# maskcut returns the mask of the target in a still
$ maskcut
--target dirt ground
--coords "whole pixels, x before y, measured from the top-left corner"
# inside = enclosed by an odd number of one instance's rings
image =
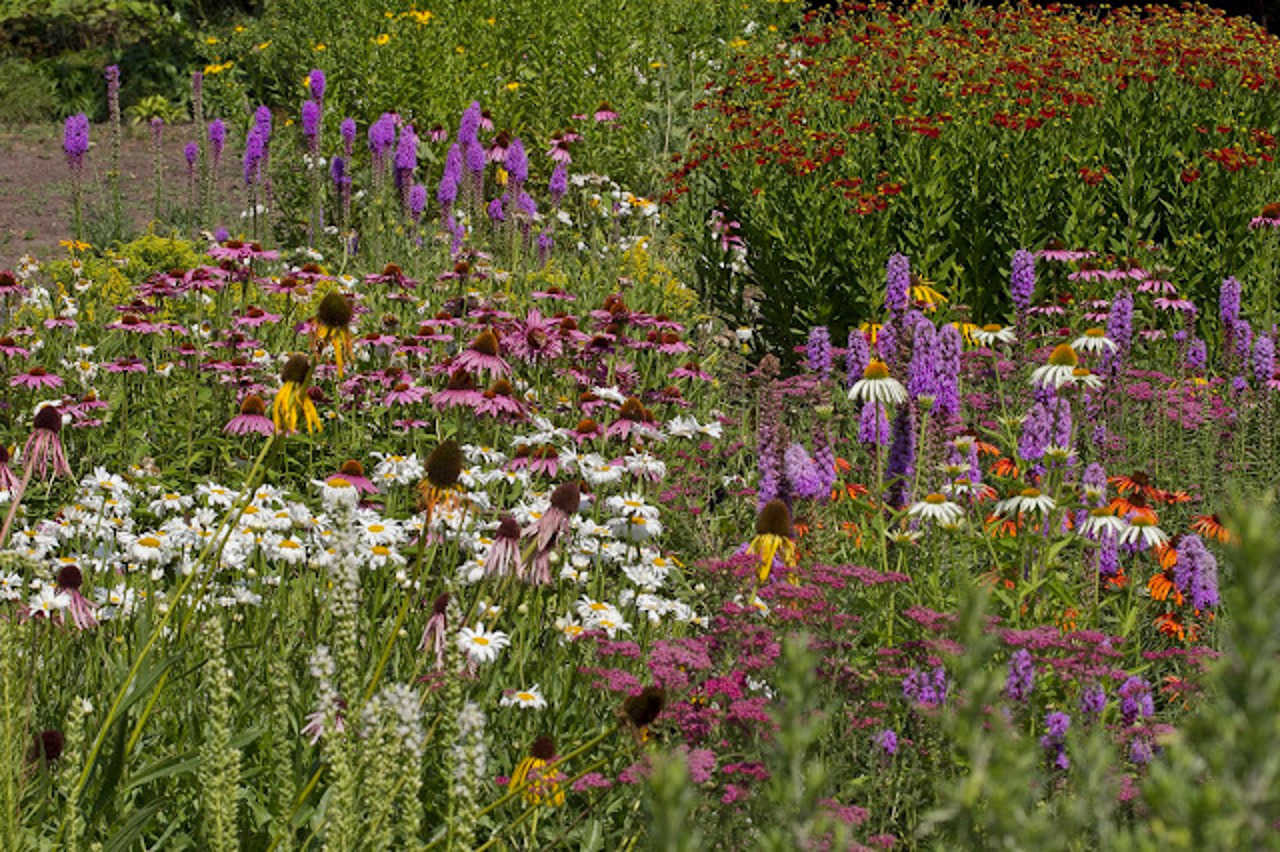
[[[58,242],[70,239],[72,226],[71,182],[62,147],[62,125],[43,125],[0,131],[0,269],[11,269],[23,254],[32,254],[40,261],[62,257],[66,250]],[[149,131],[141,127],[125,127],[121,158],[121,193],[126,213],[142,231],[151,220],[154,207],[153,163]],[[91,147],[85,159],[84,173],[86,209],[107,205],[106,176],[110,161],[109,131],[105,125],[96,124],[91,127]],[[162,152],[167,192],[186,193],[186,168],[183,147],[196,138],[193,125],[175,125],[164,129]],[[237,164],[228,149],[220,166],[220,185],[234,187]]]

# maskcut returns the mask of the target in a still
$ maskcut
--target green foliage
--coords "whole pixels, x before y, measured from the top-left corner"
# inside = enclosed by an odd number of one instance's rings
[[[10,125],[46,121],[52,118],[57,110],[54,83],[35,65],[29,61],[18,57],[10,57],[0,61],[0,92],[5,93],[0,100],[0,122]]]

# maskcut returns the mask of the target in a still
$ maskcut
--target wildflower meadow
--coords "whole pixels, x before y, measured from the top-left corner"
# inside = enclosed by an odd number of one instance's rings
[[[156,1],[185,70],[156,77],[118,42],[102,41],[91,89],[63,102],[61,122],[0,131],[0,166],[40,201],[46,250],[37,255],[8,235],[0,253],[0,849],[440,849],[1280,849],[1280,506],[1279,280],[1280,37],[1201,5],[1101,8],[846,3],[814,12],[791,2],[463,3],[414,6],[281,0],[216,16]],[[23,146],[41,146],[43,169],[16,169]]]

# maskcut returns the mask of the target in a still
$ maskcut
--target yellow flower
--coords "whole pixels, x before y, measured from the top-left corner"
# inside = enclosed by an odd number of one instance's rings
[[[496,181],[501,186],[506,186],[509,176],[507,171],[499,165],[496,170]]]
[[[662,62],[656,61],[651,62],[649,67],[656,70],[664,67]]]
[[[234,64],[231,60],[224,63],[213,65],[207,65],[204,70],[205,75],[216,75],[231,68]]]
[[[455,52],[459,54],[465,54],[465,49],[463,45],[459,45],[455,47]]]
[[[535,741],[529,755],[522,760],[513,771],[509,781],[509,789],[513,791],[520,790],[525,801],[531,805],[547,804],[552,807],[561,807],[565,802],[565,795],[562,786],[565,777],[555,765],[554,741],[549,737],[541,736]]]
[[[72,240],[68,241],[64,240],[59,242],[59,246],[66,248],[71,251],[83,251],[91,248],[91,244],[76,240]]]
[[[373,40],[376,45],[382,46],[388,44],[390,40],[390,35],[386,33],[382,33]]]
[[[205,43],[209,45],[214,45],[219,43],[219,39],[217,37],[211,36],[205,39]]]
[[[520,87],[520,83],[517,81],[511,81],[504,86],[509,91],[516,91]]]
[[[244,32],[246,28],[242,25],[238,25],[234,28],[234,32],[238,34]]]
[[[319,52],[325,50],[327,46],[322,42],[314,44],[313,49],[314,51]]]
[[[271,40],[267,40],[256,45],[256,49],[260,51],[266,50],[270,45],[272,43]]]
[[[486,19],[486,23],[490,26],[496,26],[496,18],[491,17]]]
[[[747,553],[760,556],[761,562],[758,572],[758,580],[761,585],[767,581],[775,560],[781,550],[784,566],[795,567],[797,560],[797,553],[793,535],[790,511],[782,500],[772,500],[760,510],[756,523],[756,535],[749,544]]]
[[[731,48],[740,49],[747,46],[750,42],[745,39],[739,38],[730,41],[728,44]]]
[[[428,11],[411,10],[407,14],[416,20],[419,25],[426,25],[432,20],[434,16],[432,12]]]

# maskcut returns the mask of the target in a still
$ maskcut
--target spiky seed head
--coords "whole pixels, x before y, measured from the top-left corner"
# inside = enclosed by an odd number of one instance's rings
[[[790,510],[782,500],[774,499],[765,504],[758,513],[755,526],[755,530],[758,535],[775,535],[785,538],[793,538],[793,530]]]
[[[41,408],[36,414],[34,420],[34,427],[38,430],[43,430],[57,434],[60,430],[62,426],[62,415],[60,410],[56,406],[51,405]]]
[[[425,465],[427,478],[431,485],[438,489],[445,489],[452,488],[457,482],[463,468],[463,454],[460,446],[456,440],[450,438],[441,442],[431,453],[428,457]]]
[[[581,502],[581,487],[578,481],[571,481],[560,484],[552,493],[550,500],[551,506],[558,509],[569,517],[577,513]]]
[[[311,367],[308,357],[301,354],[293,354],[285,363],[281,371],[280,378],[283,383],[305,384],[309,376]]]
[[[249,415],[264,416],[266,408],[265,403],[262,398],[254,394],[251,394],[242,401],[239,412],[243,415]]]
[[[326,295],[318,305],[316,317],[320,324],[326,328],[335,329],[347,328],[352,318],[353,312],[351,304],[339,293],[335,291]]]

